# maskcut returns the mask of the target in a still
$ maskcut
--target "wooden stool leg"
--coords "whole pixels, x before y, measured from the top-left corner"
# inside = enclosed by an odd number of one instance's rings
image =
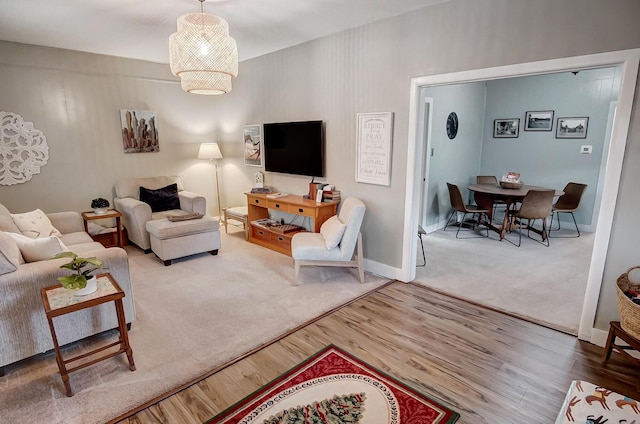
[[[605,351],[603,353],[602,362],[607,362],[610,358],[613,348],[616,336],[615,333],[615,328],[611,325],[610,324],[610,329],[608,335],[607,342],[605,347]]]

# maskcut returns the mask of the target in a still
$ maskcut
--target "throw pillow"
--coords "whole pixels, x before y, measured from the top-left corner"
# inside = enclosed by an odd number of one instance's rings
[[[337,215],[334,215],[322,224],[320,230],[320,234],[324,237],[327,250],[330,250],[338,246],[344,233],[346,228],[345,224],[341,222]]]
[[[58,237],[54,236],[34,239],[21,234],[11,233],[7,233],[14,239],[26,263],[40,261],[49,259],[56,254],[68,250],[67,248]]]
[[[141,186],[139,196],[140,200],[150,205],[152,212],[158,212],[177,209],[180,209],[180,204],[176,182],[174,183],[162,188],[154,190],[145,188]]]
[[[15,271],[21,262],[20,260],[21,256],[19,249],[15,241],[7,234],[3,232],[0,232],[0,275],[1,275]]]
[[[42,238],[52,236],[60,236],[61,234],[52,224],[51,222],[44,212],[39,209],[33,211],[19,214],[11,214],[12,219],[21,232],[26,236],[33,238]]]

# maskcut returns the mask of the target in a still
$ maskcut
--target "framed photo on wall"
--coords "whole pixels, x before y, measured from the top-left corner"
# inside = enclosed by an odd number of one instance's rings
[[[390,186],[391,158],[391,152],[393,128],[393,112],[385,112],[383,113],[357,113],[357,122],[356,182],[366,183],[386,186]]]
[[[520,118],[510,118],[508,119],[494,119],[494,129],[493,138],[517,138],[519,135],[519,128]]]
[[[156,116],[155,112],[147,110],[142,110],[120,109],[121,125],[121,131],[123,139],[123,143],[124,153],[136,153],[159,152],[159,143],[158,130],[156,124]]]
[[[556,134],[556,138],[570,138],[585,139],[587,135],[588,122],[589,118],[587,117],[562,117],[557,119]]]
[[[524,131],[551,131],[553,124],[554,111],[527,111],[525,118],[525,124]]]
[[[263,150],[262,137],[262,127],[258,124],[243,125],[243,138],[244,164],[250,166],[263,167]]]

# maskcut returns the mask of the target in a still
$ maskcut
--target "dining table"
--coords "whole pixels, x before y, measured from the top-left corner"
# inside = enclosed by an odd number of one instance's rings
[[[504,239],[509,226],[508,222],[509,218],[508,213],[514,203],[521,202],[530,190],[555,190],[554,196],[558,197],[563,195],[565,191],[552,188],[529,185],[523,185],[518,188],[505,188],[498,184],[491,183],[487,184],[472,184],[467,187],[470,191],[474,192],[474,199],[477,205],[488,210],[488,220],[486,226],[500,235],[500,240]],[[493,224],[493,205],[496,200],[500,200],[504,202],[506,209],[501,227]]]

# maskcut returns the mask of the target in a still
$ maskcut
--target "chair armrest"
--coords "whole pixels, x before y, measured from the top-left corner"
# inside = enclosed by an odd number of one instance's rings
[[[115,208],[122,213],[122,224],[127,230],[128,238],[138,246],[143,249],[147,249],[150,247],[149,238],[146,228],[146,222],[152,219],[152,212],[151,208],[148,204],[136,199],[128,197],[126,198],[119,198],[115,197],[114,202]]]
[[[206,216],[206,199],[204,196],[184,190],[178,193],[180,201],[180,208],[185,211],[190,212],[196,212]]]
[[[57,229],[63,234],[84,231],[84,222],[82,217],[80,213],[71,211],[63,212],[50,213],[46,215],[50,220],[53,226]]]

